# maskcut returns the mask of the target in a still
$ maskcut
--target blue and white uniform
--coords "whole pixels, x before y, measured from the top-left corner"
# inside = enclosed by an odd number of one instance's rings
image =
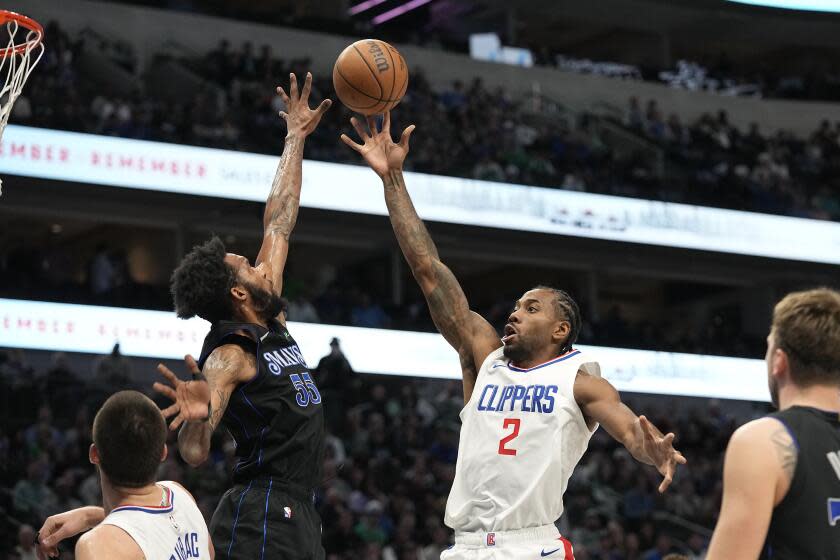
[[[572,472],[585,451],[597,425],[590,429],[574,397],[574,381],[579,370],[600,377],[600,367],[591,357],[576,349],[543,364],[527,369],[513,367],[500,348],[488,356],[482,365],[471,398],[460,414],[462,423],[455,478],[447,503],[445,523],[455,531],[457,545],[440,556],[446,560],[465,558],[534,558],[536,552],[550,558],[569,560],[573,558],[571,545],[561,537],[554,524],[563,512],[563,496]]]
[[[140,506],[126,505],[113,509],[101,524],[113,525],[122,529],[137,543],[147,560],[183,560],[190,558],[210,560],[208,529],[201,513],[191,496],[178,485],[169,481],[157,482],[164,495],[163,504],[159,506]]]

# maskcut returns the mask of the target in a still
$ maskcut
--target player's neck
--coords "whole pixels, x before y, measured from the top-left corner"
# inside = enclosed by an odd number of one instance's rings
[[[247,323],[257,324],[262,326],[268,329],[268,322],[259,314],[253,310],[249,308],[245,308],[240,310],[237,318],[240,322]]]
[[[827,385],[814,385],[807,387],[799,387],[795,385],[790,385],[780,389],[779,396],[780,411],[795,406],[806,406],[828,411],[833,411],[840,412],[840,390],[837,386]]]
[[[137,488],[114,487],[103,479],[101,486],[103,498],[103,507],[106,515],[111,511],[116,508],[124,506],[138,506],[147,507],[160,506],[164,493],[162,488],[155,483],[143,487]]]

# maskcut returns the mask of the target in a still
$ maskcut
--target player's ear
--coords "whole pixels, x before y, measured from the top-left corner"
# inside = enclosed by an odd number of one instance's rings
[[[100,459],[98,451],[94,443],[91,443],[89,450],[89,462],[92,464],[97,465],[100,463]]]
[[[556,325],[552,334],[552,338],[555,343],[560,343],[567,339],[569,335],[571,330],[571,324],[567,321],[559,321],[554,324]]]
[[[790,368],[790,360],[787,352],[780,348],[775,348],[772,355],[771,366],[771,374],[778,379],[779,378],[785,376],[789,376]]]
[[[230,291],[231,295],[237,302],[242,302],[246,300],[247,296],[247,291],[241,286],[237,284],[232,287]]]
[[[168,455],[168,448],[167,444],[164,444],[160,461],[161,463],[165,461]]]

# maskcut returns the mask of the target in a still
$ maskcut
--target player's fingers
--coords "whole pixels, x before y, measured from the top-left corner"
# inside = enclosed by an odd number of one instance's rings
[[[653,434],[652,425],[644,415],[639,417],[641,429],[642,428],[645,439],[652,440],[653,438]]]
[[[307,101],[311,91],[312,77],[311,72],[307,72],[302,90],[301,89],[300,100]]]
[[[351,123],[354,128],[363,142],[366,142],[369,137],[368,133],[364,129],[359,121],[356,117],[351,117]]]
[[[409,139],[412,133],[416,127],[412,124],[403,131],[399,144],[402,148],[408,151],[409,147]]]
[[[687,464],[687,460],[680,452],[676,452],[674,457],[675,461],[679,464]]]
[[[290,100],[289,97],[283,88],[278,86],[277,89],[277,93],[280,95],[281,99],[288,108]]]
[[[664,493],[665,491],[670,485],[672,481],[672,477],[670,474],[665,476],[658,489],[659,493]]]
[[[352,149],[358,152],[360,152],[363,147],[355,142],[345,134],[341,134],[340,139],[347,145]]]
[[[184,359],[185,363],[192,374],[200,374],[200,369],[195,359],[191,354],[187,354]]]
[[[367,116],[366,120],[371,136],[375,135],[379,132],[376,120],[373,116]]]
[[[177,414],[180,410],[180,405],[176,403],[162,410],[161,412],[164,418],[167,419],[171,416]]]
[[[284,111],[279,111],[278,113],[280,117],[284,119],[284,120],[288,120],[288,114]]]
[[[320,104],[317,109],[317,112],[321,115],[322,115],[331,107],[332,103],[333,102],[329,99],[324,99]]]
[[[296,77],[294,73],[290,73],[290,97],[293,102],[297,101],[300,97],[299,96],[298,86]]]
[[[672,444],[672,443],[675,438],[675,434],[673,433],[669,433],[665,435],[663,439],[663,444],[668,445]]]
[[[390,125],[391,127],[390,111],[386,111],[383,116],[382,131],[388,134],[389,138],[390,136]]]
[[[153,389],[159,393],[174,401],[177,401],[177,395],[176,391],[169,386],[158,382],[154,382],[153,385]]]
[[[170,424],[170,427],[169,425],[170,430],[175,431],[179,428],[184,421],[185,420],[183,416],[179,414]]]
[[[169,368],[164,365],[159,363],[157,369],[168,381],[174,385],[178,384],[179,380],[175,374]]]

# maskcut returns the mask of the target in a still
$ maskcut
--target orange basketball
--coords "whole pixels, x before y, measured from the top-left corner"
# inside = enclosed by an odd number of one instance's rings
[[[380,114],[390,110],[400,102],[406,91],[408,83],[408,70],[404,59],[396,49],[383,41],[375,39],[364,39],[351,44],[337,58],[333,71],[333,81],[336,94],[343,104],[353,111],[366,115]]]

